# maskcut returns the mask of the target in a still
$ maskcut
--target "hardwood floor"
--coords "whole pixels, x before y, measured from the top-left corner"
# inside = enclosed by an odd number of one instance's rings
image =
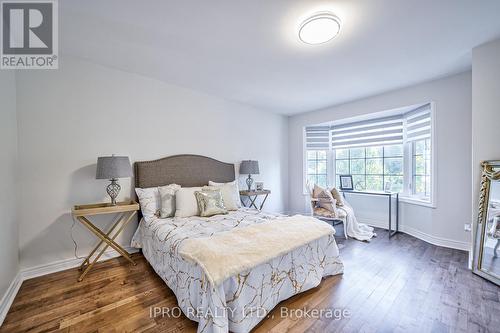
[[[338,238],[345,267],[344,275],[325,278],[320,286],[283,302],[274,309],[270,316],[255,328],[255,332],[500,332],[500,288],[470,272],[467,268],[467,253],[434,246],[402,233],[388,240],[386,230],[377,230],[379,237],[368,243]],[[183,316],[176,319],[164,317],[150,318],[150,306],[173,307],[177,305],[175,297],[140,254],[134,254],[134,259],[139,263],[135,267],[130,265],[122,258],[99,264],[91,271],[83,282],[77,284],[78,271],[73,269],[25,281],[10,310],[0,332],[195,332],[197,325]],[[339,320],[304,318],[281,318],[282,307],[286,309],[336,309],[347,310],[349,315]]]

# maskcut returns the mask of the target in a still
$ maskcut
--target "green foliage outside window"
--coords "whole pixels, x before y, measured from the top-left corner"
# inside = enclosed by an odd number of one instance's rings
[[[328,155],[327,151],[323,150],[307,150],[307,180],[311,185],[316,184],[322,187],[327,187],[328,183],[327,171],[328,169]]]
[[[403,144],[397,145],[374,147],[363,147],[347,149],[339,149],[335,151],[336,161],[336,183],[339,187],[339,175],[346,174],[352,174],[354,186],[356,190],[383,191],[386,183],[390,183],[390,187],[392,191],[402,192],[403,186]]]
[[[427,198],[430,196],[431,188],[431,158],[430,154],[431,150],[431,143],[430,139],[421,139],[423,140],[414,141],[412,144],[413,171],[412,180],[413,178],[412,190],[413,194]]]

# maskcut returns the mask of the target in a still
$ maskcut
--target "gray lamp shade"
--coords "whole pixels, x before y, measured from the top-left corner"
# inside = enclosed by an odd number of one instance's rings
[[[96,179],[106,179],[127,178],[132,176],[132,170],[130,162],[129,157],[123,156],[107,156],[105,157],[98,157],[96,175]]]
[[[258,161],[246,160],[241,162],[239,172],[241,174],[259,174],[259,166]]]

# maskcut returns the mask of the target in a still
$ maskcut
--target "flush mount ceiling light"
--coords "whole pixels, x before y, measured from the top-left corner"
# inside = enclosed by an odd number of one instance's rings
[[[329,12],[322,12],[314,15],[305,20],[300,26],[299,35],[300,40],[308,44],[320,44],[325,43],[331,40],[337,36],[340,31],[341,27],[341,22],[339,18],[333,14]]]

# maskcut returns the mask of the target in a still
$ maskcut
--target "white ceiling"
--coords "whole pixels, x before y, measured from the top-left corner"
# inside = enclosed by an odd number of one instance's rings
[[[62,57],[67,53],[101,64],[144,75],[278,113],[291,114],[317,109],[467,70],[471,65],[471,48],[500,36],[500,0],[337,0],[329,1],[307,0],[146,0],[86,0],[60,0],[60,45]],[[320,45],[309,45],[299,42],[297,34],[298,26],[309,14],[328,9],[341,18],[343,25],[340,35],[331,42]]]

